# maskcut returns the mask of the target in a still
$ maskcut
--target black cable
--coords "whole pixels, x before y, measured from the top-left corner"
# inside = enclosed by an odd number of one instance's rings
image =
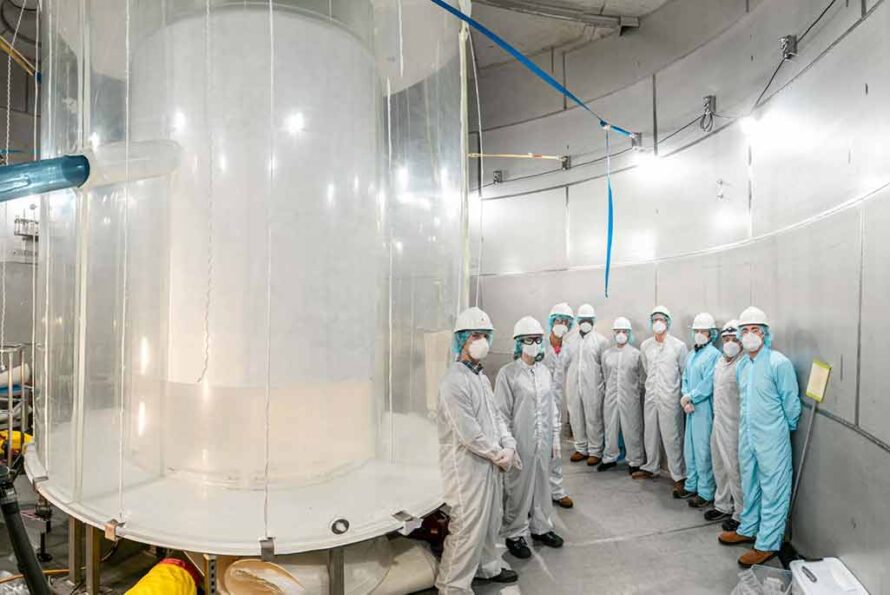
[[[798,43],[800,43],[815,26],[827,13],[838,0],[831,0],[829,3],[816,19],[810,25],[798,38]]]
[[[701,117],[697,117],[692,120],[680,128],[665,137],[657,140],[659,143],[663,143],[667,141],[686,129],[695,124],[700,122]]]
[[[755,102],[752,108],[752,112],[756,110],[764,96],[774,81],[779,71],[785,62],[784,58],[778,65],[772,75]]]
[[[29,592],[35,595],[51,595],[51,590],[38,560],[34,549],[30,542],[21,517],[18,499],[9,470],[4,466],[0,465],[0,507],[7,529],[18,567],[26,582]]]

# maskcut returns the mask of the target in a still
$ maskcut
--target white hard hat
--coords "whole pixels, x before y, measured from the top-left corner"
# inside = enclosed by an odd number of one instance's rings
[[[514,326],[513,335],[513,339],[523,336],[538,335],[543,336],[544,332],[543,328],[539,322],[534,318],[530,316],[525,316],[518,321]]]
[[[749,325],[756,325],[769,326],[769,322],[766,314],[760,309],[754,306],[750,306],[740,314],[738,322],[739,327]]]
[[[710,313],[704,312],[695,316],[692,326],[692,330],[706,330],[715,329],[717,325],[713,316]]]
[[[574,314],[572,308],[566,303],[565,302],[554,305],[550,312],[551,317],[555,315],[562,316],[570,318],[574,318]]]
[[[734,334],[738,331],[739,324],[738,320],[733,319],[728,322],[723,326],[721,331],[721,335],[726,334]]]
[[[613,326],[613,330],[632,330],[631,322],[625,317],[619,317],[614,320]]]
[[[668,308],[662,305],[659,305],[654,308],[650,314],[650,318],[657,314],[662,314],[668,317],[668,318],[672,318],[670,312]]]
[[[593,306],[589,304],[584,304],[579,307],[577,314],[578,319],[588,319],[595,318],[596,314],[595,310]]]
[[[483,311],[477,307],[471,307],[461,312],[457,318],[454,330],[454,333],[467,330],[476,330],[493,331],[494,328],[488,315]]]

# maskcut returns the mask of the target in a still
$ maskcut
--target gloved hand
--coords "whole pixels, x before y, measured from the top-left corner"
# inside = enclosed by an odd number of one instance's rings
[[[496,456],[494,460],[495,464],[504,471],[509,470],[513,464],[515,455],[515,450],[510,448],[504,448]]]
[[[691,401],[689,401],[683,406],[684,410],[687,414],[691,414],[695,411],[695,407]]]

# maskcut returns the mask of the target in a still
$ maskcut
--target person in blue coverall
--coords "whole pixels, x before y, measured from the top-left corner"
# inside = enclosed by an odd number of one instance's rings
[[[746,568],[758,564],[762,564],[776,556],[782,545],[792,492],[792,451],[790,433],[796,429],[801,411],[798,382],[791,362],[782,354],[771,349],[772,340],[767,317],[763,311],[753,306],[745,310],[738,319],[743,349],[747,352],[738,365],[736,372],[740,391],[739,458],[744,505],[738,530],[719,534],[719,542],[725,545],[754,544],[754,548],[738,558],[739,565]]]
[[[684,453],[687,476],[684,489],[674,495],[678,498],[689,498],[688,505],[694,508],[705,508],[713,502],[716,486],[713,472],[710,446],[713,421],[713,386],[714,370],[721,354],[713,344],[718,336],[715,319],[710,313],[700,313],[695,317],[692,327],[694,334],[694,351],[687,359],[682,381],[682,394],[681,403],[686,414]]]

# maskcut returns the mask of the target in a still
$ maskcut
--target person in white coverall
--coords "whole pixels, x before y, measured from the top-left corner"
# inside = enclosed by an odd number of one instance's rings
[[[505,583],[516,582],[517,576],[501,558],[495,547],[502,519],[503,472],[522,466],[520,458],[516,455],[516,442],[498,414],[491,385],[480,363],[488,354],[493,327],[488,316],[479,308],[470,308],[459,315],[455,328],[453,347],[457,360],[448,370],[440,383],[437,420],[440,449],[440,460],[446,503],[450,509],[449,533],[444,542],[444,549],[436,580],[436,588],[442,594],[471,594],[474,577]]]
[[[681,379],[688,353],[686,344],[669,334],[671,322],[670,310],[663,306],[658,306],[651,311],[650,320],[654,336],[644,341],[641,346],[642,364],[646,374],[644,408],[644,436],[646,461],[640,470],[633,474],[634,479],[655,478],[660,471],[660,445],[664,447],[668,461],[668,467],[673,483],[674,495],[682,493],[686,475],[683,451],[685,414],[681,405]]]
[[[558,409],[562,412],[565,406],[565,379],[571,347],[565,339],[571,329],[574,319],[573,309],[566,303],[556,304],[551,310],[548,323],[549,336],[544,340],[545,356],[543,362],[552,375],[553,391]],[[556,457],[551,460],[550,475],[551,496],[553,501],[563,508],[573,508],[573,501],[568,495],[563,485],[563,474],[561,457]]]
[[[550,371],[542,364],[544,331],[539,322],[529,315],[518,321],[514,328],[514,361],[502,367],[498,374],[495,386],[495,400],[499,411],[516,441],[516,450],[523,464],[521,469],[512,469],[506,473],[503,524],[501,531],[508,549],[514,556],[524,559],[532,556],[525,538],[529,533],[533,541],[552,548],[562,547],[563,541],[553,530],[552,514],[553,508],[550,495],[549,472],[551,459],[559,456],[559,414],[553,397]]]
[[[738,452],[740,404],[736,369],[743,352],[738,334],[738,320],[732,320],[723,326],[721,333],[723,357],[718,361],[714,373],[714,392],[713,401],[714,417],[711,441],[712,461],[716,485],[714,508],[703,513],[707,521],[724,521],[722,526],[725,531],[735,531],[738,527],[743,504]]]
[[[640,351],[632,345],[633,335],[631,323],[626,317],[618,317],[613,324],[615,345],[606,350],[602,357],[602,365],[605,382],[604,417],[605,421],[605,450],[603,459],[597,471],[604,471],[615,466],[619,455],[619,434],[623,435],[630,474],[638,472],[645,459],[643,445],[643,398],[644,375]]]
[[[605,389],[600,358],[608,345],[608,341],[594,329],[596,317],[594,308],[589,304],[583,304],[578,310],[577,322],[579,333],[568,343],[568,358],[565,385],[566,405],[573,437],[575,450],[570,458],[571,462],[587,461],[587,465],[594,466],[600,463],[603,457],[604,443],[603,400]]]

